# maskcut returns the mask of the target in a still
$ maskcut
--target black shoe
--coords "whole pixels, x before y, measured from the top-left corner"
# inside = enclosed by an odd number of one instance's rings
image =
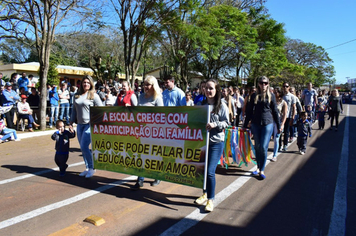
[[[130,187],[131,189],[136,190],[141,189],[139,188],[143,187],[143,181],[137,181],[135,185]]]
[[[156,186],[160,184],[161,180],[155,180],[149,185],[154,186]]]

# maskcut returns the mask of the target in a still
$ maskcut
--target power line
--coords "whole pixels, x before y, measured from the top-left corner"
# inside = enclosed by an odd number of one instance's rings
[[[328,50],[339,46],[355,41],[356,41],[356,39],[354,39],[349,41],[336,45],[337,46],[333,46],[329,48],[328,48],[324,50]]]

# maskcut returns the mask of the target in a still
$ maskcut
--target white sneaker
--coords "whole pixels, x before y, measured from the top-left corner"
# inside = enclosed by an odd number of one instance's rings
[[[205,192],[203,195],[195,200],[195,203],[199,205],[202,205],[206,203],[208,199],[207,200],[207,195]]]
[[[79,174],[79,176],[86,176],[88,172],[88,169],[86,169],[86,170]]]
[[[275,156],[276,157],[272,157],[271,161],[274,162],[278,161],[277,160],[277,157]]]
[[[205,211],[208,212],[212,212],[214,207],[213,202],[213,200],[209,200],[208,199],[207,204],[205,208]]]
[[[89,169],[85,177],[86,178],[91,178],[94,174],[94,173],[97,171],[93,169]]]
[[[300,154],[303,155],[306,153],[302,151],[301,152],[300,150]]]

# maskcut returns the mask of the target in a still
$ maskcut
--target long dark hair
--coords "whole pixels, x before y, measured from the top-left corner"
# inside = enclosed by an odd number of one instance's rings
[[[219,111],[221,107],[221,99],[222,95],[221,92],[221,88],[217,80],[213,79],[210,79],[206,81],[206,85],[209,82],[213,82],[215,85],[216,95],[215,93],[213,108],[212,112],[216,114],[218,114]],[[205,100],[203,104],[207,104],[207,100]]]

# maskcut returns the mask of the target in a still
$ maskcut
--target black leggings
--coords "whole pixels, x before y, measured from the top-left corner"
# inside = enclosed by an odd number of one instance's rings
[[[339,120],[339,116],[340,112],[336,111],[330,111],[330,113],[329,113],[331,117],[331,127],[333,127],[334,117],[335,119],[335,127],[338,128]]]

